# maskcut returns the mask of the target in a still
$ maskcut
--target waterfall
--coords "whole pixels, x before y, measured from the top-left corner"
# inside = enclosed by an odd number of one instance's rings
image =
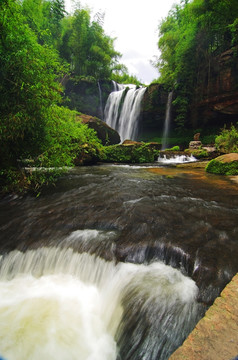
[[[163,134],[162,139],[162,145],[161,149],[164,150],[168,147],[168,143],[167,143],[170,126],[171,116],[171,110],[172,102],[173,92],[170,92],[168,95],[165,118]]]
[[[102,93],[100,83],[98,80],[99,97],[100,104],[98,105],[100,105],[99,108],[100,117],[103,121],[103,110],[102,97]]]
[[[0,355],[9,360],[38,360],[47,358],[53,360],[114,360],[118,359],[129,360],[147,359],[156,360],[166,359],[182,342],[195,325],[198,319],[197,287],[193,281],[175,269],[160,262],[155,262],[149,265],[124,263],[115,263],[86,253],[78,254],[70,248],[43,247],[22,253],[16,250],[0,258]],[[89,239],[97,237],[96,230],[86,230],[72,232],[65,241],[84,241],[88,243]],[[109,238],[112,232],[104,234],[100,231],[97,236]]]
[[[138,88],[134,85],[119,85],[114,82],[113,84],[114,88],[113,92],[109,96],[106,104],[104,113],[106,123],[114,129],[117,130],[120,135],[122,142],[127,139],[133,140],[137,140],[139,129],[139,119],[141,106],[141,102],[146,89],[142,87]]]

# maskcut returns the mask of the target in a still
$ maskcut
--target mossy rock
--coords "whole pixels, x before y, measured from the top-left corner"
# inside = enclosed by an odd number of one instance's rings
[[[81,114],[80,117],[81,121],[85,124],[90,128],[96,131],[97,135],[97,137],[101,140],[103,145],[114,145],[120,143],[120,136],[117,131],[113,129],[104,122],[96,117],[93,117],[89,115]]]
[[[131,144],[125,143],[127,144],[108,146],[104,148],[106,158],[104,161],[108,162],[125,163],[147,163],[154,162],[159,152],[154,146],[153,144],[148,143],[137,143]]]
[[[238,175],[238,153],[230,153],[232,154],[228,154],[220,156],[212,160],[208,163],[206,167],[206,171],[210,173],[224,175]]]

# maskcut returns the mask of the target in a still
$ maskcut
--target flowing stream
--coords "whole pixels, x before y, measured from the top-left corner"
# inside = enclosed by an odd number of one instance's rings
[[[164,150],[168,147],[168,137],[170,128],[171,116],[171,110],[172,104],[173,92],[170,92],[168,95],[165,118],[164,126],[162,138],[162,144],[161,149]]]
[[[170,168],[152,164],[147,166],[109,165],[77,168],[61,179],[57,187],[48,190],[38,198],[30,197],[11,197],[0,201],[0,355],[9,360],[38,360],[47,358],[53,360],[165,360],[183,341],[224,286],[238,270],[237,260],[238,252],[238,209],[237,186],[225,178],[206,174],[202,171]]]
[[[134,85],[123,85],[117,84],[113,82],[114,87],[113,91],[109,96],[105,107],[104,114],[105,119],[106,123],[118,132],[121,138],[121,142],[127,139],[133,140],[137,140],[139,129],[139,120],[140,114],[141,104],[146,88],[138,88]]]

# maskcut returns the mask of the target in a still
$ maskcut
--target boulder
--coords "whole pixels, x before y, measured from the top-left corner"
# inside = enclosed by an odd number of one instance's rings
[[[200,135],[200,133],[196,133],[194,136],[194,141],[199,141]]]
[[[202,145],[201,141],[190,141],[189,145],[189,149],[193,150],[196,149],[200,149]]]
[[[237,161],[238,163],[238,153],[230,153],[228,154],[222,155],[216,158],[215,160],[220,162],[223,163],[230,163],[234,161]]]
[[[96,117],[94,117],[87,115],[82,115],[84,114],[80,115],[80,118],[84,124],[87,124],[89,128],[91,128],[95,130],[99,139],[101,140],[103,145],[114,145],[120,143],[120,136],[117,131],[113,129],[104,122]]]

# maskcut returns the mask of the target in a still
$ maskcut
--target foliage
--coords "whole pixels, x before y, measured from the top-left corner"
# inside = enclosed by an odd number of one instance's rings
[[[119,64],[117,65],[116,65],[111,76],[111,79],[121,84],[134,84],[139,86],[142,85],[135,75],[130,75],[128,71],[128,68],[123,64]]]
[[[22,12],[29,26],[35,33],[40,44],[46,44],[58,49],[60,44],[60,40],[62,29],[62,20],[66,14],[64,6],[64,0],[22,0]]]
[[[192,0],[190,1],[181,1],[181,5],[174,5],[168,15],[160,24],[159,28],[160,36],[158,44],[161,52],[161,55],[157,62],[157,66],[161,75],[159,80],[169,89],[174,89],[174,96],[175,98],[173,102],[177,125],[181,127],[185,126],[192,100],[200,100],[203,95],[202,91],[195,93],[195,89],[205,82],[207,88],[209,88],[211,75],[211,58],[237,44],[238,34],[237,17],[238,19],[238,0]]]
[[[89,129],[86,125],[81,122],[79,113],[75,112],[63,107],[53,106],[49,109],[46,127],[46,134],[43,152],[35,159],[38,166],[51,167],[69,166],[73,165],[76,159],[83,164],[84,160],[83,156],[89,156],[94,157],[102,151],[102,146],[93,129]]]
[[[155,158],[158,156],[158,150],[154,149],[150,144],[142,143],[143,144],[127,145],[116,145],[108,146],[104,148],[105,153],[105,157],[104,161],[108,162],[127,163],[141,163],[154,162]]]
[[[176,130],[176,131],[172,130],[168,139],[167,139],[169,144],[173,146],[177,146],[176,145],[180,147],[180,149],[184,149],[188,147],[189,143],[189,142],[193,140],[194,134],[200,132],[201,134],[201,140],[203,144],[214,144],[219,129],[217,128],[212,128],[207,127],[206,129],[183,129],[183,131],[180,131]],[[162,144],[162,134],[157,134],[161,136],[155,136],[154,132],[143,133],[143,139],[141,139],[141,141],[150,142],[156,142],[160,144]]]
[[[192,155],[198,159],[208,158],[209,156],[208,151],[206,149],[200,148],[202,149],[195,149],[193,150],[187,149],[184,151],[190,155]]]
[[[0,159],[2,166],[13,163],[20,157],[25,157],[30,154],[34,155],[40,152],[45,138],[48,109],[54,104],[61,100],[60,93],[61,89],[60,84],[55,81],[56,76],[60,76],[62,69],[59,63],[57,55],[54,51],[45,46],[38,44],[35,35],[24,22],[24,17],[22,16],[20,7],[14,0],[5,0],[5,2],[0,4],[0,26],[1,30],[0,45],[0,71],[1,75],[0,92],[0,111],[1,115],[0,132]]]
[[[0,196],[9,193],[15,193],[24,195],[25,193],[29,193],[39,196],[43,188],[50,185],[54,185],[59,177],[67,170],[61,169],[44,169],[44,171],[41,169],[37,169],[31,170],[30,168],[25,170],[21,169],[9,168],[11,169],[6,169],[0,170]]]
[[[234,152],[238,152],[238,128],[236,128],[233,124],[230,129],[226,129],[225,126],[221,131],[220,135],[216,137],[215,142],[216,147],[218,151],[227,153]]]
[[[206,167],[206,171],[210,173],[224,175],[238,175],[238,161],[235,161],[224,163],[215,159],[213,159],[208,163]]]
[[[77,76],[91,76],[98,80],[110,78],[114,67],[115,67],[121,54],[114,50],[114,40],[107,35],[105,33],[101,24],[103,21],[103,15],[98,15],[96,20],[91,21],[90,12],[86,9],[78,8],[72,16],[65,17],[62,22],[62,38],[60,49],[61,57],[71,64],[71,68]]]
[[[81,165],[91,163],[104,157],[103,147],[98,139],[94,130],[88,128],[87,125],[81,123],[80,114],[63,107],[55,105],[48,109],[44,141],[42,145],[42,152],[33,157],[31,163],[35,170],[29,168],[25,171],[14,168],[2,169],[0,172],[0,184],[3,192],[9,191],[14,192],[21,192],[30,191],[38,194],[46,186],[50,184],[54,184],[57,179],[62,173],[66,171],[65,166]],[[22,163],[26,162],[23,158]]]

